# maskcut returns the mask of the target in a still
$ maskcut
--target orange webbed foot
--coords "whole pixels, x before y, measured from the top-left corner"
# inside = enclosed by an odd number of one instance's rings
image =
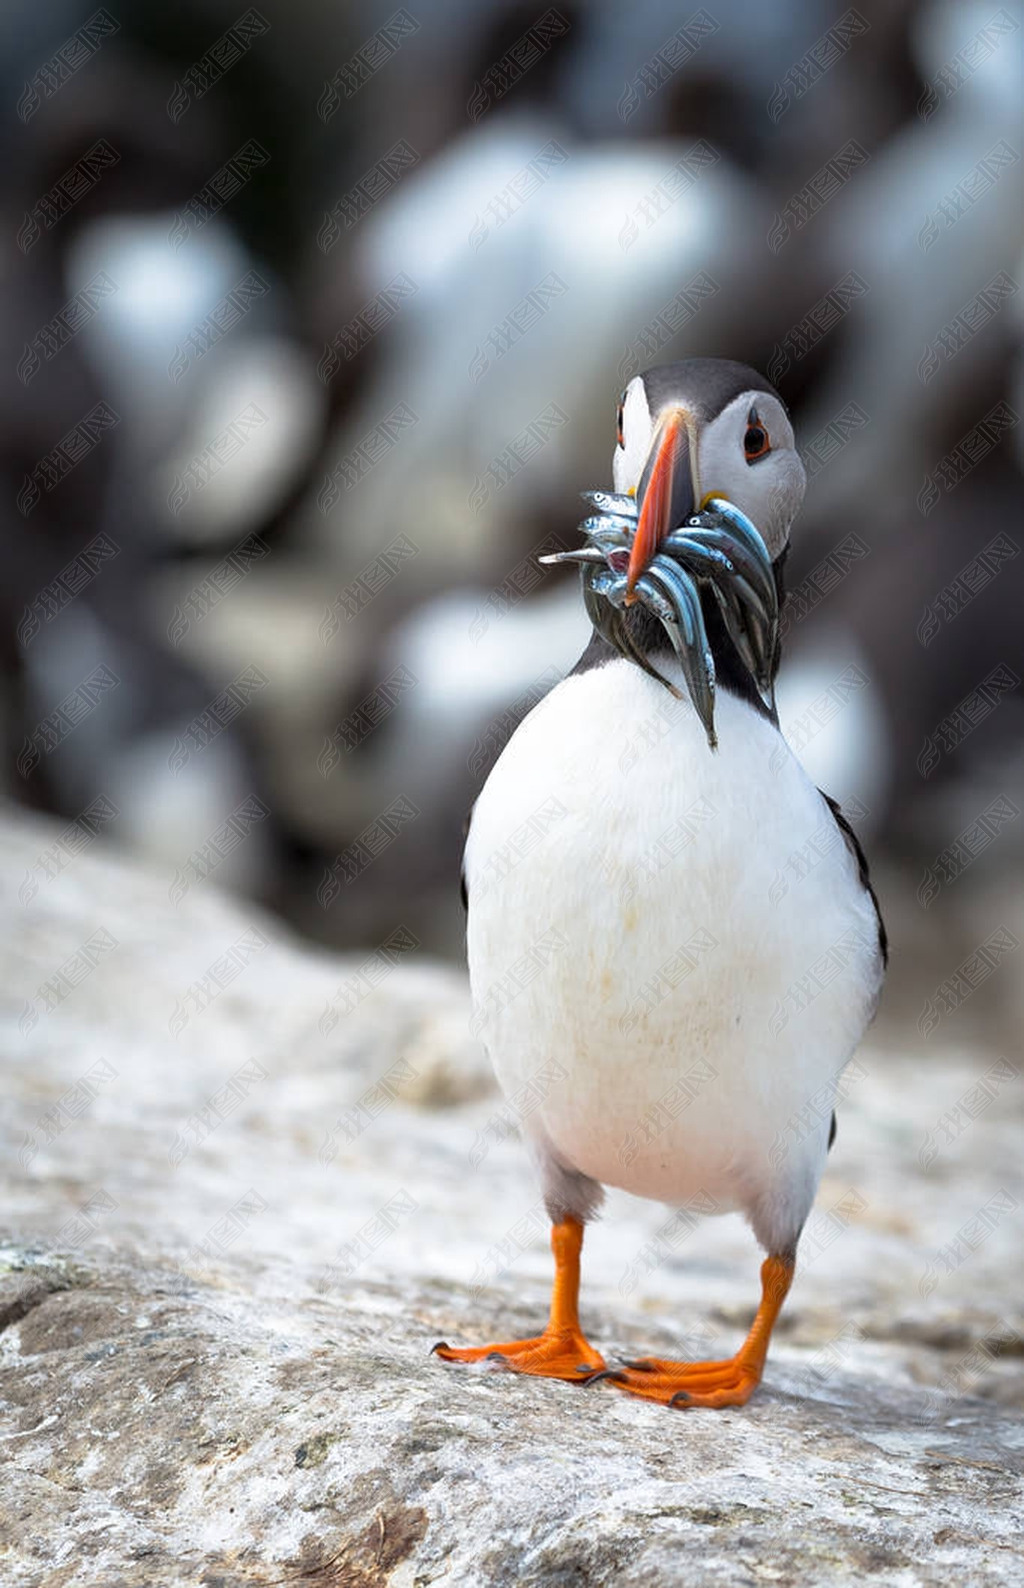
[[[551,1243],[555,1264],[555,1275],[549,1321],[543,1332],[535,1338],[471,1348],[452,1348],[442,1341],[432,1349],[444,1361],[470,1363],[490,1359],[498,1360],[514,1372],[568,1381],[587,1382],[605,1367],[604,1359],[589,1343],[580,1329],[577,1308],[583,1225],[577,1218],[567,1217],[552,1227]]]
[[[647,1359],[601,1373],[592,1381],[607,1380],[639,1398],[679,1408],[736,1406],[745,1404],[760,1383],[762,1372],[760,1367],[737,1357],[720,1361],[684,1363],[660,1359]]]
[[[761,1267],[762,1299],[746,1341],[733,1358],[711,1362],[680,1362],[659,1358],[646,1358],[595,1375],[590,1382],[606,1380],[636,1397],[678,1408],[741,1406],[747,1402],[761,1381],[770,1337],[793,1277],[792,1257],[769,1256]]]
[[[535,1338],[471,1348],[453,1348],[442,1342],[432,1349],[443,1360],[453,1362],[477,1362],[491,1359],[499,1361],[514,1372],[568,1381],[586,1382],[605,1367],[604,1360],[578,1329],[547,1329]]]

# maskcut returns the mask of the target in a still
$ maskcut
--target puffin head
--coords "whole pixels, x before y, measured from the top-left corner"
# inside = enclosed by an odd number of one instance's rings
[[[596,629],[607,642],[678,695],[678,688],[655,666],[650,653],[670,642],[712,749],[717,745],[714,722],[716,667],[706,621],[715,613],[713,630],[752,684],[752,696],[775,721],[774,681],[779,659],[779,574],[792,523],[804,494],[805,476],[786,409],[774,388],[750,366],[727,360],[696,358],[646,371],[630,381],[619,401],[613,468],[614,492],[583,492],[597,512],[580,526],[590,543],[579,550],[548,555],[542,561],[582,563],[584,600]]]
[[[776,389],[750,366],[731,360],[695,358],[649,370],[632,378],[619,399],[613,469],[615,490],[635,498],[638,506],[638,524],[629,565],[629,600],[637,581],[667,535],[716,497],[732,503],[755,525],[773,562],[787,549],[790,528],[803,498],[806,480],[788,415]]]

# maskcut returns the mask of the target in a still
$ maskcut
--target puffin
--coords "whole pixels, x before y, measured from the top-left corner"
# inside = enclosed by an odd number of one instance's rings
[[[548,1322],[534,1338],[433,1350],[446,1363],[495,1360],[516,1372],[584,1384],[606,1382],[633,1396],[677,1408],[742,1406],[761,1381],[773,1329],[793,1280],[797,1250],[835,1132],[834,1090],[876,1010],[887,958],[886,935],[861,846],[837,803],[818,789],[782,737],[775,700],[784,563],[806,480],[787,409],[775,388],[752,367],[729,359],[691,358],[637,374],[619,397],[611,490],[587,491],[582,545],[544,560],[578,562],[592,636],[577,664],[521,721],[494,765],[470,813],[462,867],[473,1018],[506,1098],[530,1097],[516,1119],[536,1167],[551,1228],[554,1279]],[[764,1253],[754,1322],[734,1356],[714,1362],[643,1357],[610,1366],[582,1331],[578,1310],[582,1240],[608,1186],[675,1207],[743,1213]],[[818,862],[795,890],[772,887],[789,859],[817,837]],[[821,828],[834,821],[842,840],[822,846]]]

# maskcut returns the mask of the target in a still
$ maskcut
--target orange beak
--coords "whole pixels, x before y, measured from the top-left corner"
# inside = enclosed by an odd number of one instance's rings
[[[672,409],[661,422],[661,432],[655,445],[653,466],[643,492],[638,523],[629,557],[625,605],[631,605],[635,599],[634,588],[664,539],[677,525],[673,520],[681,521],[692,508],[692,490],[689,475],[687,417],[683,409]],[[684,484],[690,506],[680,511],[680,487]]]

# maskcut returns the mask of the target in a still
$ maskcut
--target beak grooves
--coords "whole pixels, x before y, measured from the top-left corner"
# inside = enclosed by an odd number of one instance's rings
[[[636,533],[631,550],[627,575],[625,605],[633,604],[637,582],[655,555],[661,543],[672,527],[670,523],[675,473],[688,449],[688,437],[683,411],[675,410],[665,417],[650,479],[644,493]]]

